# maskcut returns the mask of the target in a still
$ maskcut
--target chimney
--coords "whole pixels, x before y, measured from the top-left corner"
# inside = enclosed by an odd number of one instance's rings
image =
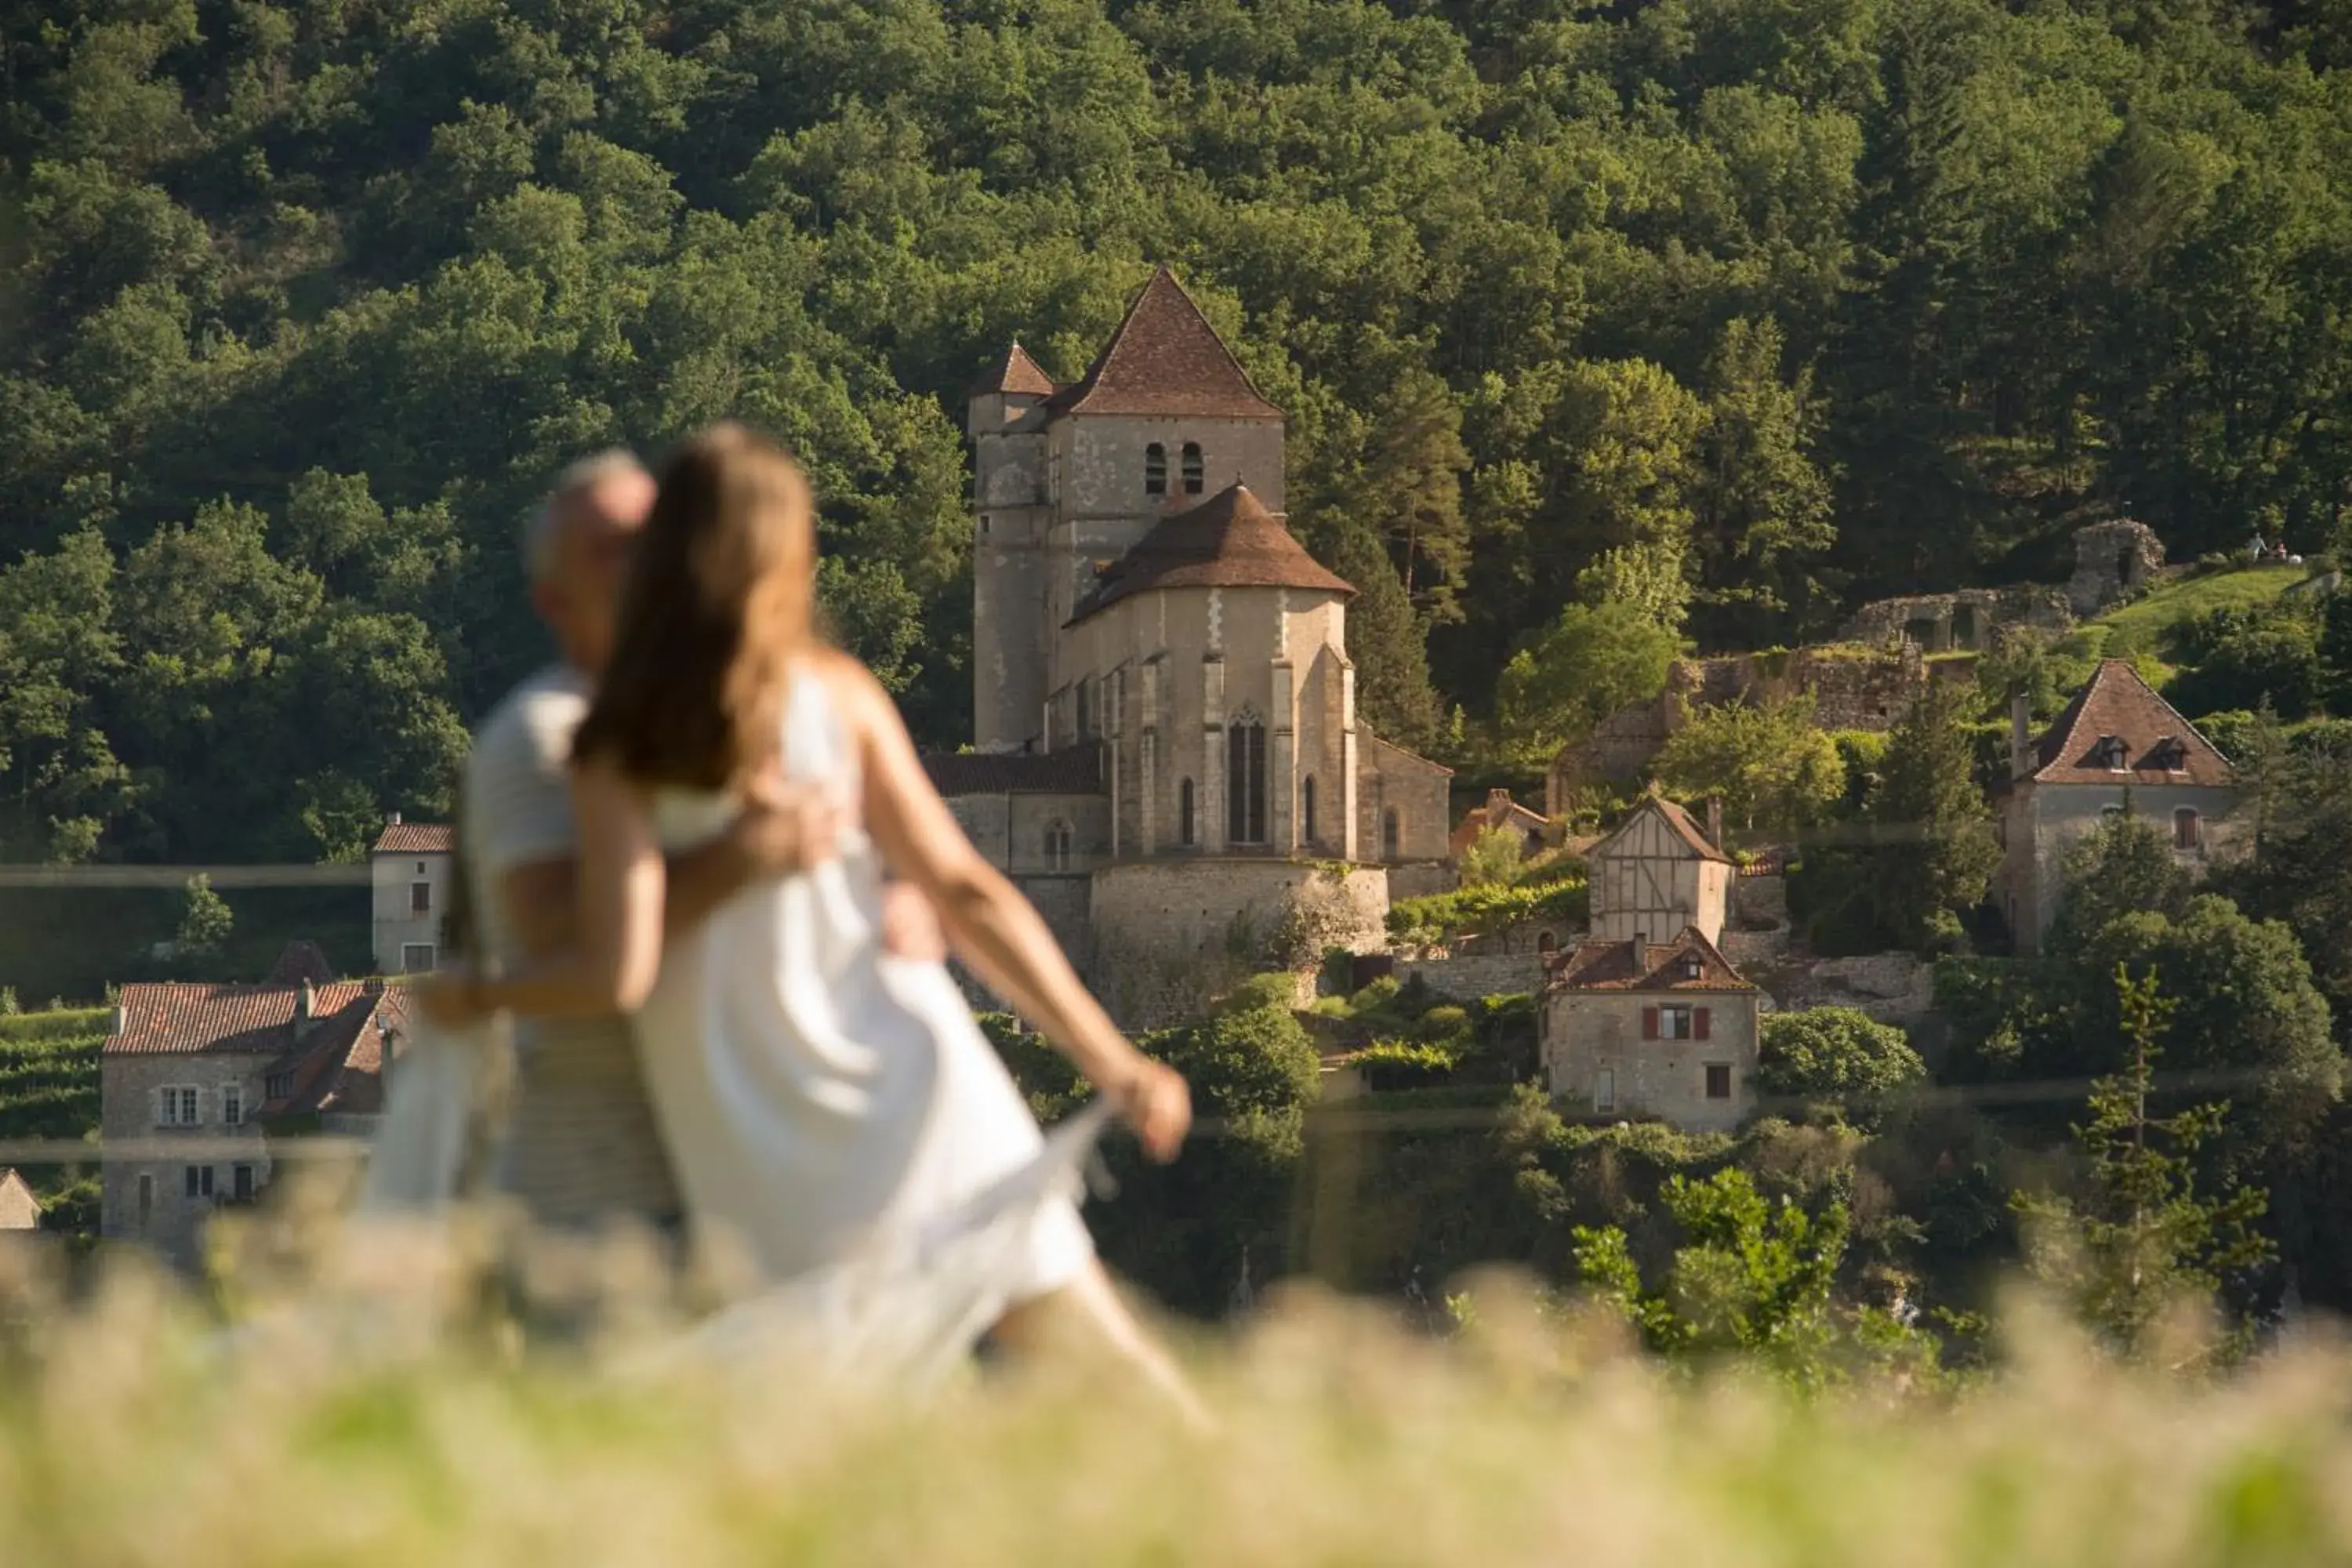
[[[1497,809],[1506,807],[1511,804],[1510,791],[1507,788],[1490,788],[1488,799],[1489,809]]]
[[[2012,780],[2021,780],[2032,773],[2032,754],[2030,732],[2030,704],[2026,693],[2020,689],[2012,694],[2011,701],[2011,758]]]
[[[301,980],[295,1004],[293,1025],[294,1037],[298,1041],[307,1036],[314,1026],[315,1018],[316,997],[311,981],[306,976]]]
[[[111,1024],[111,1034],[119,1037],[127,1031],[127,1008],[119,1001],[112,1010]]]
[[[395,810],[389,814],[388,826],[398,826],[402,824],[402,814]]]
[[[1719,851],[1724,846],[1722,816],[1722,804],[1719,796],[1710,795],[1706,802],[1706,830],[1710,843]]]

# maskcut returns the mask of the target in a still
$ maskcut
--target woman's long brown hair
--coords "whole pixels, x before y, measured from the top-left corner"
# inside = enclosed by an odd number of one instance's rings
[[[625,594],[611,660],[572,746],[574,763],[604,758],[635,783],[717,791],[739,784],[781,749],[782,700],[792,658],[813,647],[814,542],[810,488],[801,468],[784,450],[740,426],[724,423],[686,443],[667,460]]]

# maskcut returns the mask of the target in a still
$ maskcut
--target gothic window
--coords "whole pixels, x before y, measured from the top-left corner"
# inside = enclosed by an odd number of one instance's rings
[[[1167,494],[1167,461],[1164,445],[1155,442],[1147,446],[1145,455],[1144,485],[1146,495],[1158,496]]]
[[[1188,777],[1180,781],[1178,795],[1179,842],[1182,847],[1192,847],[1196,841],[1194,783]]]
[[[1066,823],[1057,819],[1048,825],[1044,834],[1044,853],[1048,865],[1054,870],[1068,870],[1071,855],[1071,831]]]
[[[1228,727],[1228,842],[1234,844],[1260,844],[1265,841],[1265,733],[1262,721],[1246,710]]]
[[[1391,806],[1382,812],[1381,835],[1382,860],[1393,861],[1399,858],[1402,836],[1401,816],[1397,808]]]
[[[1183,491],[1187,494],[1197,495],[1202,492],[1204,486],[1204,464],[1201,447],[1195,442],[1185,442],[1181,451]]]
[[[1310,844],[1317,839],[1317,807],[1315,777],[1311,774],[1303,778],[1301,785],[1301,838]]]

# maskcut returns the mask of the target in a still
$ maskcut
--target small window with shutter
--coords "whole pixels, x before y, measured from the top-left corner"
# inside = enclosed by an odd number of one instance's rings
[[[1727,1063],[1709,1063],[1705,1065],[1705,1093],[1707,1100],[1728,1100],[1731,1096],[1731,1066]]]
[[[2193,808],[2182,807],[2174,812],[2175,848],[2192,850],[2201,847],[2201,819],[2199,812]]]

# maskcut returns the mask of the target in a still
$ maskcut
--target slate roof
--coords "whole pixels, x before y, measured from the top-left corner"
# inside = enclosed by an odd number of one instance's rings
[[[1549,984],[1555,988],[1647,993],[1659,992],[1753,992],[1758,988],[1743,978],[1696,926],[1686,926],[1674,942],[1638,944],[1632,940],[1584,942],[1555,961]],[[1683,973],[1683,959],[1697,958],[1701,971],[1695,979]]]
[[[1591,847],[1589,855],[1596,857],[1608,855],[1611,844],[1632,829],[1643,809],[1654,807],[1671,830],[1701,858],[1729,864],[1733,858],[1709,840],[1704,829],[1682,806],[1655,794],[1646,797],[1617,829]]]
[[[1015,340],[1003,355],[972,384],[969,395],[975,397],[993,394],[1018,395],[1052,396],[1057,387]]]
[[[1257,394],[1243,368],[1172,273],[1163,265],[1139,293],[1120,324],[1081,381],[1055,394],[1047,405],[1059,413],[1280,419],[1282,412]]]
[[[1071,617],[1072,626],[1132,595],[1149,590],[1195,587],[1277,586],[1352,595],[1354,587],[1315,561],[1246,486],[1236,483],[1198,506],[1162,520],[1110,566]]]
[[[454,829],[450,825],[394,822],[385,826],[371,851],[376,854],[447,853],[454,850]]]
[[[319,945],[313,942],[299,939],[289,942],[261,984],[266,986],[296,986],[308,979],[314,986],[331,984],[335,978],[334,971]]]
[[[2200,732],[2143,680],[2128,660],[2106,658],[2035,744],[2033,781],[2051,784],[2184,784],[2224,787],[2233,783],[2231,764]],[[2096,754],[2103,737],[2121,738],[2127,767],[2118,773]]]
[[[1104,792],[1100,746],[1085,744],[1045,752],[980,753],[930,753],[922,758],[927,775],[943,797],[994,794],[1088,795]]]

